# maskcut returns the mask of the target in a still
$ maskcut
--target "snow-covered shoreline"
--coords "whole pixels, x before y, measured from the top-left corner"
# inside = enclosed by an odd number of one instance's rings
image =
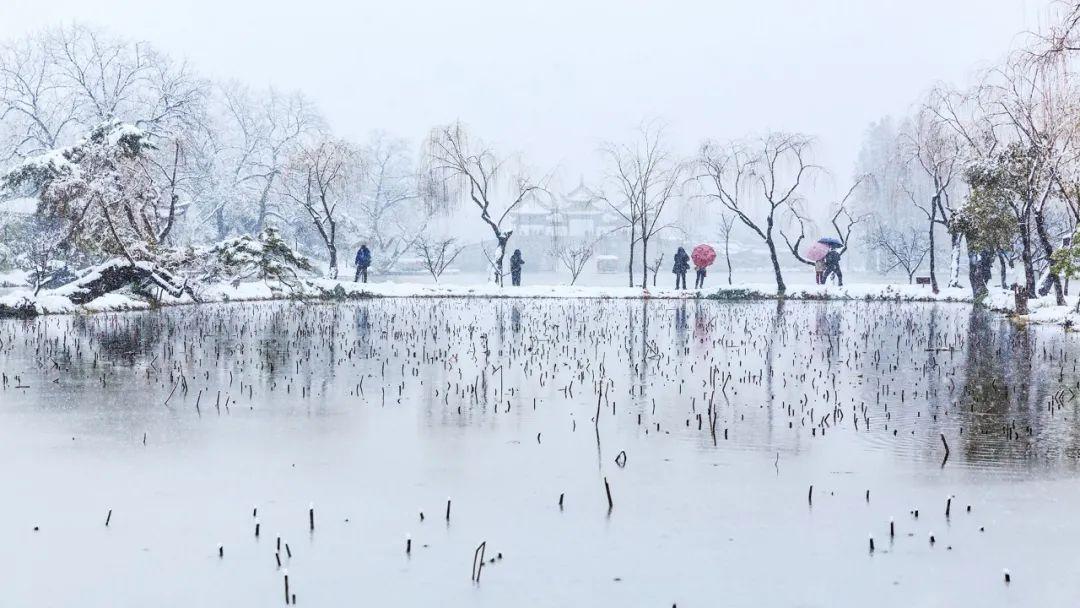
[[[776,288],[762,283],[701,290],[649,289],[622,287],[547,285],[515,287],[499,287],[493,284],[469,285],[398,283],[358,283],[315,278],[289,286],[276,281],[256,281],[233,285],[224,283],[205,286],[199,292],[199,303],[267,301],[291,299],[306,300],[355,300],[373,298],[439,298],[590,299],[685,299],[708,298],[723,300],[776,299]],[[36,314],[65,314],[149,309],[155,306],[147,299],[129,292],[112,292],[82,305],[76,305],[67,298],[64,288],[42,292],[35,297],[31,289],[19,289],[0,297],[0,307],[21,308],[32,306]],[[935,296],[928,289],[904,285],[853,285],[849,286],[802,286],[789,288],[787,298],[793,300],[865,300],[971,302],[967,291],[960,289],[945,289]],[[162,306],[193,304],[198,303],[189,296],[175,297],[164,294],[158,304]]]
[[[0,297],[0,317],[31,317],[40,315],[77,314],[147,310],[157,307],[218,303],[293,300],[320,302],[349,301],[379,298],[473,298],[506,299],[648,299],[671,300],[706,299],[722,301],[772,300],[777,298],[775,286],[764,284],[725,286],[702,290],[648,289],[608,286],[541,285],[516,287],[499,287],[493,284],[470,285],[403,283],[360,283],[327,279],[309,279],[289,285],[276,281],[254,281],[237,284],[220,283],[201,287],[198,302],[186,294],[178,298],[163,293],[157,303],[126,290],[106,294],[83,304],[75,304],[67,297],[70,289],[61,288],[42,292],[35,296],[30,288],[15,288]],[[970,291],[965,288],[943,288],[935,295],[925,286],[887,284],[856,284],[841,287],[829,285],[802,285],[789,287],[785,298],[794,301],[871,301],[972,303]],[[1016,318],[1035,323],[1080,326],[1080,315],[1075,312],[1077,296],[1070,296],[1067,306],[1055,306],[1050,298],[1029,300],[1030,315]],[[994,289],[984,304],[991,310],[1012,315],[1013,297],[1010,291]]]

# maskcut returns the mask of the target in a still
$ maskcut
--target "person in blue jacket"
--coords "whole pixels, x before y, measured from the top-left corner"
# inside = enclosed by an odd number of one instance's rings
[[[510,260],[510,266],[512,282],[512,286],[521,286],[521,275],[522,267],[525,262],[522,256],[520,249],[515,249]]]
[[[673,273],[676,275],[676,289],[686,289],[686,275],[689,269],[689,257],[684,248],[679,247],[674,257]]]
[[[359,282],[362,278],[364,283],[368,283],[368,269],[371,263],[371,253],[366,244],[362,244],[356,254],[355,260],[356,272],[354,282]]]

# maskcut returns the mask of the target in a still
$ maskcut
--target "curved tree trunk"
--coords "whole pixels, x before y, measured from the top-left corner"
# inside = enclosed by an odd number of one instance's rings
[[[771,224],[770,229],[767,233],[766,241],[769,251],[772,265],[777,286],[777,296],[784,297],[786,293],[786,286],[783,279],[777,255],[774,241],[771,234]]]
[[[1043,212],[1040,210],[1035,212],[1034,218],[1035,222],[1037,235],[1042,246],[1047,260],[1052,260],[1053,248],[1045,224],[1045,218]],[[1046,279],[1043,286],[1039,291],[1039,296],[1046,295],[1052,287],[1055,294],[1055,301],[1057,306],[1062,306],[1066,303],[1059,275],[1048,269]]]
[[[504,273],[503,273],[505,253],[507,248],[509,239],[511,235],[509,233],[505,234],[497,234],[496,236],[498,244],[498,251],[495,263],[495,274],[496,284],[501,288],[504,284]]]
[[[94,268],[81,278],[54,291],[58,295],[63,295],[76,304],[85,304],[105,294],[133,284],[155,285],[174,297],[179,297],[186,293],[194,297],[190,287],[166,270],[148,262],[141,262],[136,265],[129,264],[118,259]]]

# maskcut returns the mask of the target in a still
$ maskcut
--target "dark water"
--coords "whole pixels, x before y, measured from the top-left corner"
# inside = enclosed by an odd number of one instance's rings
[[[966,306],[876,303],[763,303],[580,301],[389,300],[338,306],[290,303],[176,308],[161,312],[50,318],[0,323],[0,449],[2,606],[265,606],[284,602],[283,568],[300,605],[680,606],[1065,606],[1080,596],[1078,499],[1078,343],[1058,328],[1023,327]],[[470,580],[474,549],[484,540],[489,560],[478,585]],[[309,531],[310,502],[315,504],[316,528]]]

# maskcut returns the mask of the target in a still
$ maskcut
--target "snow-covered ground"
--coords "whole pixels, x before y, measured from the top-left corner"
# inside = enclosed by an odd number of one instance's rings
[[[29,273],[21,270],[13,270],[11,271],[0,271],[0,288],[26,287],[29,283]]]
[[[678,290],[667,288],[640,289],[620,286],[538,285],[499,287],[491,283],[465,284],[442,284],[386,282],[364,284],[341,280],[314,279],[288,285],[273,281],[253,281],[235,285],[224,283],[201,287],[199,301],[205,303],[294,299],[323,300],[356,300],[368,298],[471,298],[678,299],[710,298],[722,300],[772,299],[776,297],[776,286],[765,283],[751,283],[694,290]],[[107,294],[82,305],[75,305],[68,297],[66,287],[42,292],[35,297],[29,288],[8,289],[0,298],[0,316],[12,316],[18,311],[31,315],[129,311],[150,309],[153,305],[145,297],[124,291]],[[928,287],[903,284],[859,284],[840,286],[831,285],[796,285],[788,288],[787,298],[793,300],[880,300],[918,302],[972,302],[970,291],[965,288],[942,288],[938,294],[933,294]],[[1030,300],[1028,322],[1080,326],[1080,314],[1075,312],[1078,296],[1070,296],[1068,306],[1055,306],[1051,297]],[[1012,292],[994,289],[986,303],[988,307],[998,312],[1013,313],[1014,303]],[[197,303],[187,295],[177,298],[162,294],[161,305],[181,305]],[[25,284],[25,277],[8,274],[0,277],[14,285]]]
[[[756,299],[777,297],[775,287],[767,284],[753,284],[698,290],[678,290],[667,288],[653,288],[647,289],[610,286],[535,285],[519,287],[499,287],[493,284],[478,284],[360,283],[315,278],[289,286],[273,281],[255,281],[234,285],[223,283],[203,287],[199,294],[201,302],[260,301],[291,298],[336,300],[374,298],[564,298],[587,299],[635,299],[645,297],[659,299],[688,299],[706,297],[725,299]],[[909,285],[849,285],[844,287],[809,285],[788,288],[789,299],[853,300],[877,299],[910,301],[971,301],[967,291],[960,289],[946,289],[935,296],[928,289]],[[32,306],[38,314],[136,310],[150,308],[150,303],[144,298],[131,293],[117,292],[103,296],[81,306],[73,304],[66,296],[66,287],[50,291],[42,291],[36,298],[30,289],[16,289],[0,298],[0,306],[15,308]],[[162,305],[178,305],[195,303],[189,296],[175,298],[166,294],[162,296]]]

